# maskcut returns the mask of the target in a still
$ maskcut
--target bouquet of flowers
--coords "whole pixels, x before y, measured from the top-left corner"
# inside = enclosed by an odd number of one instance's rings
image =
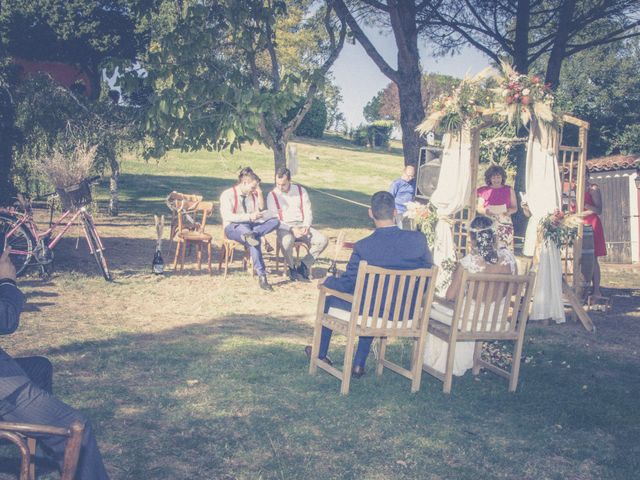
[[[547,215],[540,220],[539,230],[544,240],[553,242],[556,246],[561,247],[564,245],[572,246],[578,234],[578,228],[582,221],[581,217],[576,214],[567,214],[557,209],[556,211]]]
[[[417,131],[424,134],[437,129],[447,132],[460,130],[464,124],[472,125],[480,120],[482,116],[482,107],[488,107],[491,101],[491,92],[486,83],[489,70],[485,69],[472,78],[464,78],[451,94],[443,94],[431,103],[431,112],[425,121],[417,127]]]
[[[425,234],[428,243],[430,247],[433,247],[435,240],[435,225],[437,222],[438,218],[436,210],[429,204],[425,204],[417,202],[407,202],[406,206],[407,210],[405,214],[406,217],[412,219],[420,231]]]
[[[500,114],[507,116],[509,123],[514,121],[526,126],[530,121],[533,114],[540,121],[544,123],[553,123],[557,117],[553,110],[554,97],[548,85],[537,75],[524,75],[517,72],[509,65],[503,61],[502,66],[502,76],[499,88],[495,89],[498,99],[497,105]]]

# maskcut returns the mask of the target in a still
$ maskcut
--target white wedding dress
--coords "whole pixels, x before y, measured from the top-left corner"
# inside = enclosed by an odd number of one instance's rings
[[[428,333],[425,350],[424,364],[443,374],[445,373],[448,348],[448,343],[433,335]],[[465,372],[473,367],[473,357],[475,342],[471,341],[456,342],[453,370],[453,375],[462,376]],[[460,265],[470,273],[482,273],[485,269],[485,263],[480,255],[471,253],[460,260]],[[430,317],[448,325],[452,324],[453,310],[447,306],[434,301],[433,303]],[[510,267],[511,274],[515,274],[517,269],[515,257],[511,251],[505,248],[497,250],[498,256],[498,264]],[[494,302],[489,307],[489,317],[493,314]],[[501,311],[504,307],[506,298],[498,306]]]

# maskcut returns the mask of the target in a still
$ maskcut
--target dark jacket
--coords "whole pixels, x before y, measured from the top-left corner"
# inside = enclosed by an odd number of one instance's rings
[[[427,244],[425,235],[416,231],[402,230],[395,226],[390,227],[377,228],[372,234],[356,243],[344,274],[339,277],[328,277],[323,284],[327,287],[342,292],[352,294],[354,290],[360,261],[365,260],[371,265],[392,269],[407,270],[422,268],[430,268],[432,264],[432,256]],[[327,309],[332,306],[346,310],[350,310],[350,303],[331,296]],[[394,311],[397,288],[397,284],[392,296],[390,311]],[[388,285],[383,285],[384,298],[387,298],[386,290]],[[402,295],[403,300],[407,297],[406,287]],[[377,291],[378,286],[374,284],[374,292]],[[384,307],[384,302],[380,306],[380,312]]]

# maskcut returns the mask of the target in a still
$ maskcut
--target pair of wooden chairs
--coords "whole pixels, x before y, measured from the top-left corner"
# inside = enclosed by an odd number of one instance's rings
[[[450,393],[456,343],[460,341],[475,341],[473,374],[477,374],[484,368],[508,379],[510,391],[515,391],[518,380],[520,363],[534,280],[534,273],[522,276],[478,274],[463,274],[462,291],[466,293],[458,297],[453,312],[451,324],[430,319],[435,286],[437,281],[437,268],[412,270],[393,270],[372,266],[361,260],[353,295],[321,287],[316,316],[309,373],[314,375],[319,367],[341,380],[341,395],[349,391],[355,339],[364,336],[371,336],[380,338],[380,346],[375,371],[379,377],[385,367],[411,380],[411,392],[419,391],[422,369],[443,381],[443,392]],[[347,336],[345,356],[342,371],[318,358],[322,326]],[[503,340],[515,342],[511,371],[506,371],[481,358],[482,341]],[[435,335],[448,343],[447,366],[444,374],[425,368],[423,362],[427,334]],[[413,346],[408,369],[393,363],[385,358],[388,338],[412,338]],[[325,314],[325,304],[328,296],[334,296],[350,302],[353,308],[348,312],[331,307]],[[494,308],[484,308],[492,303],[497,303]]]
[[[4,439],[16,445],[20,452],[20,463],[19,480],[35,480],[35,464],[36,436],[41,435],[48,435],[64,437],[67,439],[64,454],[60,480],[73,480],[76,472],[81,449],[82,438],[84,430],[84,425],[78,422],[73,422],[69,428],[62,428],[45,425],[20,423],[0,422],[0,439]]]

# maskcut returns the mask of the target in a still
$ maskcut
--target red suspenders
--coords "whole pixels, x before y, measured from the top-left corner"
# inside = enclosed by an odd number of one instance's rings
[[[271,193],[276,205],[280,221],[283,221],[283,216],[281,206],[274,188]],[[300,200],[300,204],[299,206],[302,218],[302,221],[304,221],[305,215],[304,217],[303,200],[303,191],[301,186],[297,185],[299,193]]]
[[[233,187],[232,187],[234,195],[234,201],[232,213],[236,214],[238,209],[238,194],[235,186]],[[253,201],[254,212],[256,209],[256,194],[252,193],[251,192],[252,203]]]

